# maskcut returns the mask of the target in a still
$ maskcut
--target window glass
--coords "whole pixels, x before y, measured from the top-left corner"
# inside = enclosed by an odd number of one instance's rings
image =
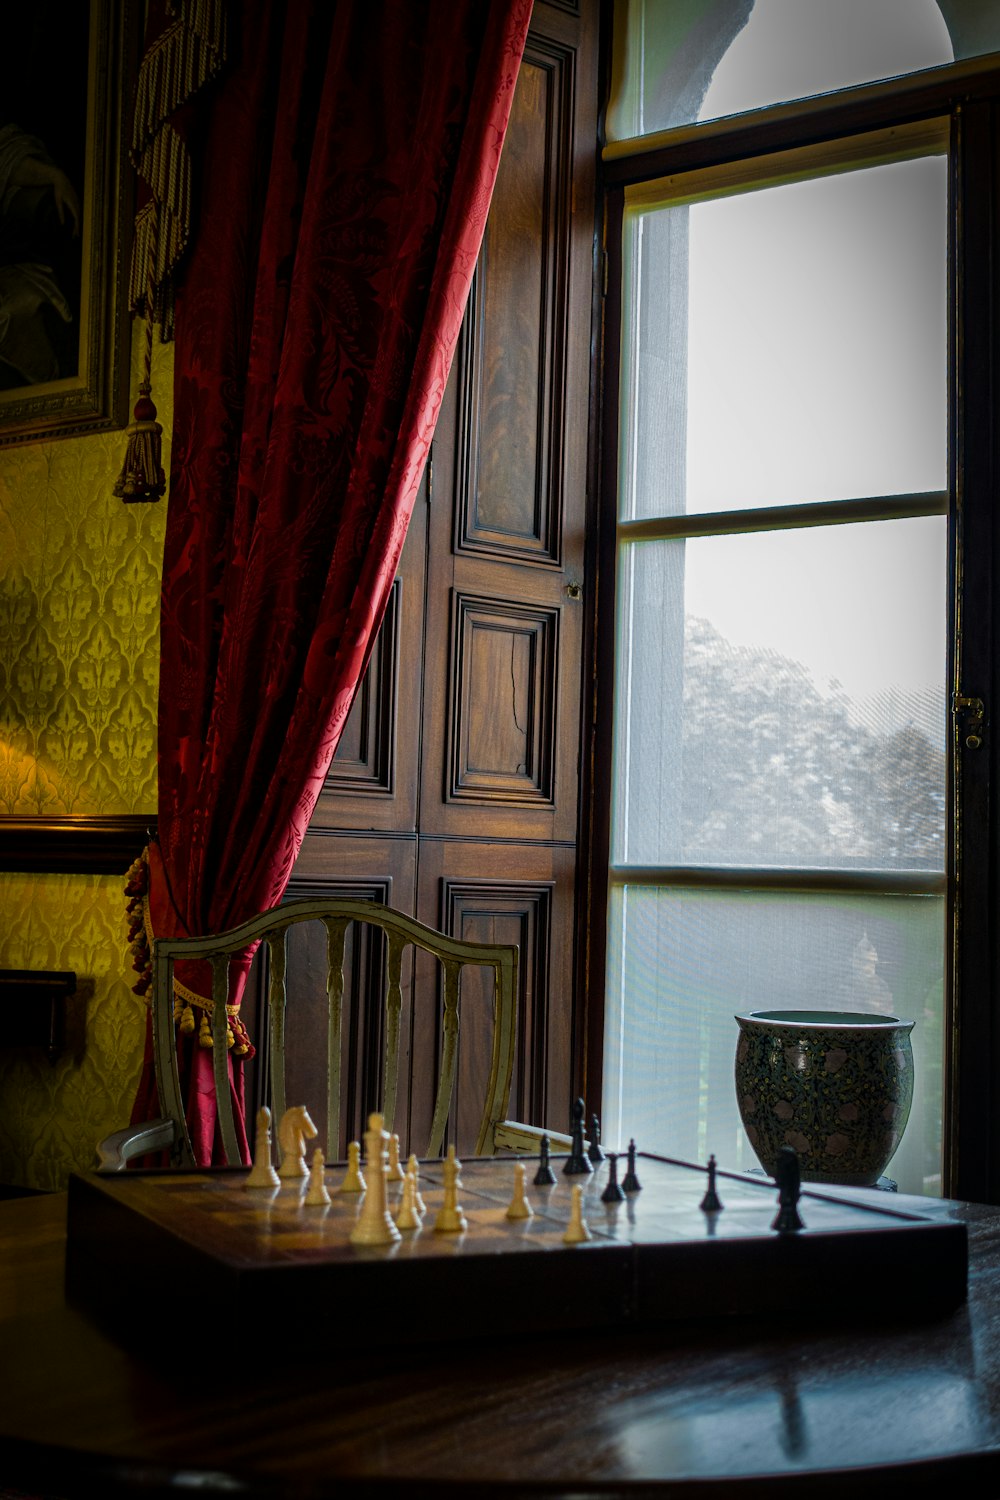
[[[643,1148],[691,1161],[704,1161],[713,1152],[722,1167],[747,1171],[759,1166],[740,1121],[733,1080],[737,1036],[734,1014],[757,1009],[863,1010],[913,1020],[915,1091],[909,1122],[886,1174],[898,1181],[899,1191],[940,1193],[942,1037],[945,901],[940,896],[821,896],[625,886],[614,890],[610,909],[603,1132],[608,1142],[635,1140]]]
[[[668,0],[616,0],[613,81],[607,124],[609,142],[622,141],[767,106],[912,73],[1000,50],[1000,9],[993,0],[938,3],[933,0]]]
[[[623,432],[620,514],[630,519],[946,489],[947,479],[947,157],[931,155],[681,205],[639,206],[626,211]]]
[[[642,542],[623,547],[619,583],[619,653],[613,863],[944,870],[946,518],[935,517],[680,540]]]

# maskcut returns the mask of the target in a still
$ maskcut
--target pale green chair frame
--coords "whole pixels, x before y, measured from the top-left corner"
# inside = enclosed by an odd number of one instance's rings
[[[226,1157],[232,1165],[240,1162],[229,1084],[226,1036],[230,957],[259,941],[267,942],[269,954],[269,1055],[272,1110],[277,1121],[285,1111],[284,1035],[287,1003],[286,970],[288,929],[300,922],[319,920],[326,926],[328,963],[327,1068],[327,1160],[339,1160],[340,1068],[346,931],[352,922],[380,927],[387,938],[382,1111],[386,1129],[392,1130],[398,1088],[402,959],[409,945],[437,957],[444,974],[441,1060],[427,1158],[441,1153],[454,1090],[458,1054],[460,973],[466,964],[494,969],[494,1021],[490,1073],[476,1145],[476,1155],[491,1155],[499,1150],[536,1152],[542,1129],[503,1119],[509,1099],[515,1047],[518,946],[480,943],[451,938],[402,913],[370,901],[342,898],[295,899],[213,937],[155,940],[154,945],[153,1043],[158,1093],[164,1118],[114,1133],[98,1146],[100,1170],[119,1171],[133,1156],[169,1148],[174,1165],[190,1168],[195,1165],[184,1112],[175,1041],[173,966],[177,959],[209,959],[213,973],[213,1065],[220,1134]],[[549,1133],[555,1150],[568,1144],[569,1136]]]

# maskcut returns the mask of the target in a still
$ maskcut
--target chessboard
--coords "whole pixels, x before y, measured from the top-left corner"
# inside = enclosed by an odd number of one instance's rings
[[[706,1168],[640,1152],[634,1158],[637,1187],[617,1202],[601,1201],[610,1179],[607,1160],[583,1178],[564,1175],[562,1157],[552,1157],[553,1184],[534,1186],[538,1157],[476,1159],[461,1164],[458,1198],[466,1226],[461,1233],[435,1233],[434,1224],[446,1195],[446,1161],[419,1163],[419,1190],[426,1208],[421,1225],[383,1246],[351,1243],[364,1194],[339,1192],[343,1163],[324,1168],[330,1204],[307,1205],[305,1179],[247,1191],[245,1170],[156,1171],[72,1178],[69,1191],[67,1290],[70,1300],[126,1339],[149,1330],[141,1309],[155,1304],[157,1326],[188,1326],[193,1306],[205,1314],[233,1348],[304,1354],[442,1340],[525,1335],[579,1329],[640,1329],[674,1320],[739,1315],[879,1320],[931,1316],[957,1306],[966,1294],[966,1226],[901,1210],[883,1195],[805,1189],[797,1203],[801,1229],[777,1230],[778,1198],[774,1183],[720,1172],[714,1181],[720,1208],[705,1210]],[[517,1160],[524,1165],[529,1218],[509,1219]],[[566,1244],[576,1184],[588,1239]],[[396,1212],[402,1187],[389,1183],[386,1210]]]

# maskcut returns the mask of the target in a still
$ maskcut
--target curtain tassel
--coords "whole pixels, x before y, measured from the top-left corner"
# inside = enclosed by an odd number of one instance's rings
[[[144,381],[139,388],[139,397],[134,408],[134,421],[126,428],[127,445],[123,468],[113,490],[114,495],[127,503],[158,500],[165,493],[166,483],[161,458],[161,443],[162,427],[156,419],[156,408],[150,397],[151,387],[149,381]]]

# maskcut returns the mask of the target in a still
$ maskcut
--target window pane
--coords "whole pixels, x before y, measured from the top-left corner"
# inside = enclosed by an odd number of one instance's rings
[[[633,208],[626,214],[622,448],[620,515],[628,519],[946,489],[946,368],[947,159],[936,154],[684,205]]]
[[[995,4],[948,5],[946,19],[935,0],[669,0],[617,0],[612,95],[608,112],[608,140],[617,141],[938,66],[1000,49],[1000,15]]]
[[[626,887],[613,890],[610,911],[602,1138],[614,1148],[634,1137],[639,1148],[702,1162],[713,1152],[723,1167],[746,1171],[759,1165],[740,1122],[733,1079],[737,1032],[734,1013],[756,1009],[862,1010],[914,1020],[915,1093],[909,1124],[887,1172],[904,1192],[940,1192],[941,1136],[942,1023],[945,909],[944,898],[749,894]]]
[[[946,520],[929,517],[799,530],[637,543],[623,547],[620,569],[612,863],[640,865],[686,864],[944,870],[945,736]]]

